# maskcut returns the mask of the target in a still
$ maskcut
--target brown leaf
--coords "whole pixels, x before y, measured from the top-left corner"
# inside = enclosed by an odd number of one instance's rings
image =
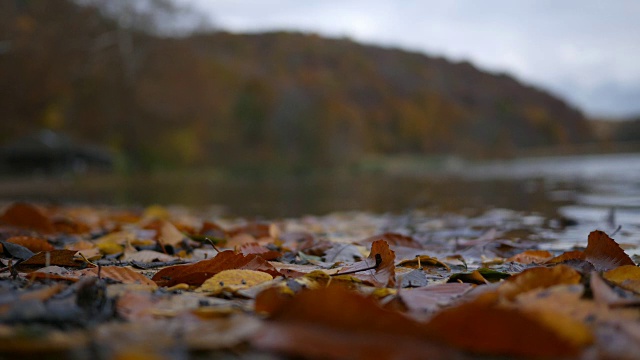
[[[259,256],[267,260],[274,260],[282,256],[281,252],[270,250],[266,247],[255,242],[250,242],[252,243],[247,243],[240,246],[236,251],[244,255],[254,254]]]
[[[127,284],[139,284],[143,285],[156,286],[155,282],[141,274],[127,267],[113,266],[103,266],[99,268],[96,267],[77,271],[74,273],[80,277],[89,275],[96,276],[100,275],[101,278],[107,278]]]
[[[55,250],[47,252],[41,252],[36,254],[27,260],[17,265],[16,268],[20,271],[31,271],[44,266],[50,266],[52,265],[70,267],[92,267],[95,265],[88,264],[82,261],[76,261],[74,255],[78,252],[74,250]],[[49,258],[47,263],[47,254],[49,254]]]
[[[254,254],[247,255],[237,254],[229,250],[218,253],[214,258],[187,265],[178,265],[165,268],[156,273],[152,279],[160,286],[171,286],[180,283],[185,283],[191,285],[200,285],[209,278],[221,271],[232,269],[242,269],[263,271],[273,276],[277,276],[281,275],[272,265],[262,258]]]
[[[27,236],[15,236],[5,240],[8,242],[20,245],[25,247],[35,253],[45,251],[51,251],[55,248],[44,239],[35,237]]]
[[[533,316],[519,311],[515,309],[495,307],[479,301],[470,302],[437,313],[427,324],[431,330],[431,336],[442,342],[474,353],[490,355],[538,357],[563,357],[579,355],[582,343],[577,343],[558,330]]]
[[[46,234],[53,233],[56,231],[53,223],[46,213],[44,209],[27,203],[15,203],[10,206],[0,218],[0,223],[12,226],[34,230]]]
[[[372,245],[371,251],[367,259],[342,268],[337,274],[349,273],[356,272],[352,276],[375,286],[382,287],[395,287],[395,253],[389,247],[386,241],[382,240],[377,240]],[[375,269],[367,270],[363,270],[371,267],[376,264],[375,255],[380,255],[382,261]]]
[[[508,262],[515,262],[523,264],[540,264],[553,258],[553,255],[549,251],[539,250],[529,250],[522,252],[511,257],[506,260]]]
[[[572,260],[581,260],[579,261],[585,260],[585,255],[583,251],[578,250],[574,250],[572,251],[564,252],[564,253],[560,255],[546,261],[545,264],[556,264]]]
[[[357,242],[355,243],[362,245],[368,245],[374,242],[379,240],[383,240],[387,242],[389,246],[400,246],[418,249],[422,249],[423,248],[422,244],[421,244],[411,237],[396,233],[388,232],[380,235],[376,235]]]
[[[267,237],[277,238],[280,232],[279,227],[275,224],[253,223],[242,226],[236,227],[228,231],[227,232],[227,236],[230,238],[240,234],[247,234],[252,236],[256,239]]]
[[[473,288],[473,285],[465,283],[449,283],[447,284],[439,284],[416,288],[408,289],[403,289],[398,292],[399,297],[413,315],[422,315],[434,312],[439,309],[442,305],[450,302],[454,299],[461,296],[468,291]]]
[[[593,264],[597,271],[606,271],[624,265],[636,265],[633,261],[620,247],[615,241],[602,231],[596,230],[589,234],[587,247],[584,252],[586,260]]]
[[[558,265],[551,268],[538,267],[528,269],[507,279],[498,289],[498,294],[510,300],[514,298],[519,294],[541,288],[547,288],[556,285],[567,285],[578,284],[581,279],[580,273],[568,266],[564,265]]]
[[[269,295],[270,300],[279,304],[270,304],[269,308],[275,310],[271,314],[272,321],[268,322],[265,327],[252,338],[253,345],[261,349],[273,350],[306,357],[329,358],[387,359],[392,358],[414,359],[423,358],[427,355],[438,358],[445,358],[444,350],[428,342],[426,327],[398,313],[382,309],[374,300],[340,287],[332,286],[323,289],[304,291],[292,298]],[[263,308],[261,295],[256,301],[256,306]],[[271,294],[276,290],[268,290]]]

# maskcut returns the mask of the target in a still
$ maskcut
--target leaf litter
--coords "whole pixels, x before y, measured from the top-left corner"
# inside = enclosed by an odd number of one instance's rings
[[[583,239],[583,248],[558,248],[553,239],[563,230],[518,220],[518,213],[495,211],[475,216],[430,213],[423,211],[401,214],[342,213],[258,222],[212,216],[194,211],[188,214],[157,205],[141,210],[95,207],[50,206],[15,202],[0,209],[0,241],[2,245],[0,277],[0,357],[44,355],[71,358],[196,358],[204,354],[245,358],[257,356],[319,358],[474,358],[478,356],[537,358],[636,358],[640,331],[640,271],[633,260],[617,242],[604,232],[596,229]]]

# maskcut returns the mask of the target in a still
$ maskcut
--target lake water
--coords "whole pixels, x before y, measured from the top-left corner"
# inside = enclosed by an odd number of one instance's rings
[[[444,166],[422,168],[416,171],[397,171],[392,173],[368,172],[290,176],[223,176],[211,174],[167,174],[130,177],[102,176],[59,178],[3,179],[0,183],[0,201],[31,200],[51,202],[105,203],[119,205],[177,204],[201,208],[216,206],[227,214],[252,217],[285,217],[353,210],[396,213],[418,208],[427,208],[454,212],[469,209],[483,210],[493,208],[505,208],[541,214],[548,217],[559,216],[595,221],[606,219],[614,213],[616,223],[640,224],[640,154],[617,154],[562,157],[529,158],[506,161],[494,161],[481,163],[449,162]]]

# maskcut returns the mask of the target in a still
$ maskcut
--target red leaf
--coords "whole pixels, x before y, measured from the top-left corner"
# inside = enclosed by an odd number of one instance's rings
[[[125,284],[139,284],[156,286],[155,282],[141,274],[129,268],[116,266],[104,266],[100,268],[93,268],[76,271],[75,274],[80,277],[87,276],[87,275],[96,276],[100,275],[101,278],[107,278],[121,282]]]
[[[229,250],[218,253],[214,258],[187,265],[178,265],[165,268],[156,273],[152,279],[159,286],[170,286],[181,283],[185,283],[191,285],[200,285],[209,278],[221,271],[232,269],[242,269],[263,271],[273,276],[282,276],[271,264],[262,258],[254,254],[245,255],[237,254]]]
[[[595,269],[598,271],[604,271],[613,269],[623,265],[635,265],[632,259],[621,249],[619,245],[604,232],[597,230],[589,234],[587,247],[584,252],[587,261],[594,265]]]

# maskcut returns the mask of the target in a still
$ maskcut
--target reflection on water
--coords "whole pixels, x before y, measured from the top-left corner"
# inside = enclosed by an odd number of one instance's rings
[[[50,202],[73,202],[135,205],[162,204],[178,204],[196,207],[223,206],[227,214],[254,217],[287,217],[347,210],[361,210],[377,212],[399,212],[416,208],[432,208],[445,211],[482,210],[495,207],[534,212],[550,217],[561,215],[568,218],[587,220],[591,222],[604,221],[640,225],[640,154],[620,154],[595,156],[538,158],[459,165],[455,171],[438,171],[407,173],[393,175],[377,173],[322,174],[311,176],[231,176],[204,174],[177,175],[169,174],[126,178],[114,176],[95,176],[90,178],[7,180],[0,181],[0,199],[9,201],[23,199]],[[615,209],[612,221],[610,209]]]

